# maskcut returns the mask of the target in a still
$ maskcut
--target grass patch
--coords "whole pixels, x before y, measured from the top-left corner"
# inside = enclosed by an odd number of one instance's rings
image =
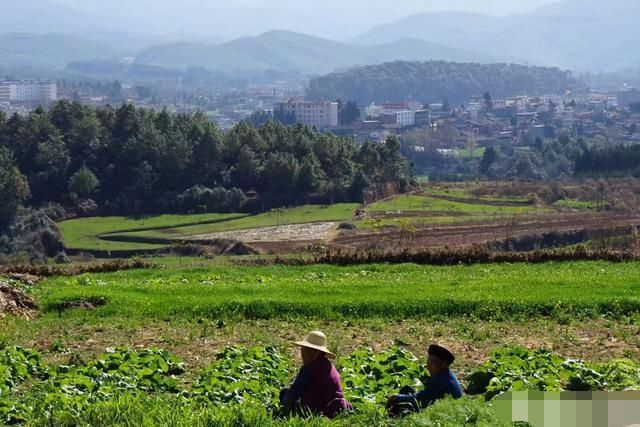
[[[332,205],[311,205],[285,209],[280,209],[257,215],[233,214],[162,215],[136,218],[132,217],[97,217],[68,220],[59,224],[66,247],[70,249],[111,251],[120,250],[140,250],[161,249],[167,245],[142,241],[137,243],[135,239],[178,239],[189,236],[219,232],[284,225],[328,221],[343,221],[351,219],[358,204],[336,204]],[[111,236],[133,238],[133,242],[118,242],[103,240],[98,237],[107,234]]]
[[[481,147],[470,150],[469,148],[459,149],[455,150],[458,157],[470,159],[473,158],[482,158],[486,149],[487,148]]]
[[[476,221],[490,220],[495,217],[489,215],[485,216],[481,215],[467,216],[458,216],[442,216],[420,217],[412,217],[404,218],[412,225],[416,227],[425,227],[437,225],[446,225],[465,224]],[[370,230],[387,227],[400,227],[399,219],[385,218],[378,222],[374,222],[370,220],[362,220],[355,222],[357,228],[365,230]]]
[[[102,235],[133,230],[148,230],[186,225],[224,221],[244,216],[240,214],[224,214],[208,213],[206,214],[182,215],[164,215],[137,217],[122,217],[118,216],[108,217],[97,217],[74,219],[62,222],[58,224],[67,248],[74,249],[105,250],[115,250],[120,249],[131,250],[158,249],[163,245],[144,243],[126,243],[105,241],[98,238]]]
[[[597,203],[592,201],[584,201],[572,199],[562,199],[554,203],[553,206],[559,208],[571,209],[580,210],[593,210],[597,209]]]
[[[218,223],[179,227],[128,233],[119,233],[118,236],[149,238],[164,238],[171,237],[176,238],[220,232],[295,224],[330,221],[345,221],[353,218],[353,211],[360,205],[356,204],[335,204],[333,205],[310,205],[286,209],[276,210],[261,214],[234,219]]]

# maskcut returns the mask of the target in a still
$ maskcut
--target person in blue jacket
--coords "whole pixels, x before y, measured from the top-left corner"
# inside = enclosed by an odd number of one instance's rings
[[[450,368],[455,360],[454,355],[444,347],[433,345],[428,348],[428,354],[427,369],[430,375],[422,391],[417,393],[410,387],[403,388],[400,393],[390,397],[387,404],[387,408],[392,416],[400,416],[412,412],[418,412],[426,408],[435,402],[448,396],[458,399],[462,397],[462,388],[457,378]]]

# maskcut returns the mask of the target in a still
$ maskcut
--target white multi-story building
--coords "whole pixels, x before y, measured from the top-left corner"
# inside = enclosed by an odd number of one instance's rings
[[[407,110],[403,110],[401,111],[395,111],[396,117],[396,123],[401,126],[406,127],[415,125],[415,111]]]
[[[0,101],[11,102],[51,102],[57,100],[57,82],[47,81],[24,80],[26,81],[0,81]]]
[[[407,127],[415,125],[415,111],[405,110],[394,110],[392,111],[386,111],[381,113],[380,117],[383,123],[397,125],[401,127]]]
[[[335,127],[339,125],[338,112],[338,103],[321,101],[314,102],[300,101],[290,101],[276,104],[274,109],[284,114],[293,116],[296,122],[305,124],[310,126],[323,127]]]
[[[366,107],[366,113],[367,117],[374,118],[379,117],[384,123],[393,124],[403,127],[415,126],[416,120],[416,112],[420,110],[421,106],[419,103],[413,102],[403,102],[401,103],[386,103],[382,105],[378,105],[372,104]]]
[[[0,82],[0,102],[8,102],[12,99],[16,98],[16,87],[15,85],[5,84],[2,82]]]

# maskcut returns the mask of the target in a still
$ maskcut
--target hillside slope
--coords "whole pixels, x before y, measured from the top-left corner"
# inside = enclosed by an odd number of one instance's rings
[[[62,34],[40,34],[9,33],[0,35],[0,64],[5,68],[24,67],[54,69],[63,69],[72,61],[121,58],[126,55],[123,51],[104,44],[88,41],[78,37]]]
[[[424,102],[441,102],[446,96],[453,103],[468,101],[469,97],[489,91],[493,96],[499,97],[519,95],[525,93],[531,95],[563,92],[575,85],[569,73],[556,68],[532,67],[509,64],[494,64],[456,63],[440,61],[420,62],[396,62],[353,68],[343,72],[336,72],[311,80],[309,94],[312,98],[341,99],[352,99],[364,103],[403,99],[412,99]]]

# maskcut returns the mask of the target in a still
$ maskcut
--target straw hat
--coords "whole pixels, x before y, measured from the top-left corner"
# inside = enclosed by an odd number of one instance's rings
[[[294,342],[294,344],[298,346],[303,347],[314,349],[322,352],[326,354],[330,357],[335,357],[335,354],[329,351],[327,347],[327,339],[325,334],[319,331],[311,331],[307,336],[305,340],[303,341]]]

